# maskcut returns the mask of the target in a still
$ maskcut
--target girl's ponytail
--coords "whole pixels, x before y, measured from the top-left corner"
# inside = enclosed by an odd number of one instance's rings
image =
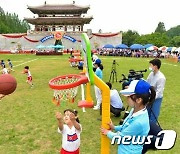
[[[152,105],[155,99],[156,95],[156,94],[155,90],[153,86],[151,86],[150,89],[150,94],[149,101],[148,105]]]

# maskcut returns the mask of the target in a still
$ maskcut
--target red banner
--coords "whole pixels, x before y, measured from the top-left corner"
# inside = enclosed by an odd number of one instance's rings
[[[100,37],[112,37],[117,35],[120,34],[119,32],[117,33],[103,33],[105,34],[97,33],[92,33],[92,35]]]
[[[20,38],[27,35],[26,33],[22,34],[2,34],[2,36],[10,38]]]
[[[34,40],[30,39],[25,36],[24,37],[25,39],[29,41],[35,43],[40,41],[38,40]]]

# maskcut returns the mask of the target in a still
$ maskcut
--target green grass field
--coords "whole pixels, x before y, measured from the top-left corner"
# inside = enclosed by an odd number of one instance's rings
[[[5,59],[3,60],[11,59],[14,66],[15,71],[11,74],[17,78],[17,88],[15,92],[9,96],[6,96],[0,103],[0,154],[24,154],[28,153],[37,154],[52,154],[59,153],[59,149],[61,148],[61,135],[57,133],[57,121],[55,117],[55,112],[58,111],[63,112],[64,109],[69,108],[77,109],[79,112],[79,116],[83,129],[81,136],[81,154],[100,154],[100,127],[101,123],[97,119],[99,116],[99,112],[92,109],[86,109],[86,113],[83,113],[81,109],[77,107],[77,103],[81,98],[81,94],[80,87],[74,104],[67,103],[59,107],[55,106],[52,102],[53,94],[53,90],[50,89],[48,85],[49,80],[56,76],[81,72],[75,68],[70,67],[68,60],[68,55],[58,56],[46,56],[24,55],[0,55],[0,59]],[[163,129],[175,130],[180,135],[180,120],[179,116],[180,106],[180,65],[168,61],[163,59],[161,71],[165,74],[167,80],[166,83],[159,121]],[[104,67],[104,82],[108,81],[110,74],[113,60],[115,59],[118,64],[116,68],[118,80],[120,80],[122,73],[128,74],[129,69],[141,70],[149,67],[149,59],[143,58],[105,57],[101,57]],[[29,65],[33,78],[34,88],[30,88],[26,82],[26,75],[22,74],[21,73],[25,65]],[[165,153],[180,154],[180,141],[177,136],[176,144],[171,150],[165,151],[149,151],[150,154],[157,153]],[[118,92],[121,88],[121,84],[117,82],[113,83],[113,88],[117,88]],[[117,146],[111,146],[111,154],[116,154]],[[118,124],[120,118],[111,117],[114,124]],[[149,72],[145,72],[144,77],[146,79]],[[94,89],[92,86],[92,95],[94,99]],[[124,104],[126,104],[126,100],[124,98]]]

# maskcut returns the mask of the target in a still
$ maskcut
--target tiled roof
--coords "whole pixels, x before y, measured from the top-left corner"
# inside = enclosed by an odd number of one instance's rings
[[[83,18],[81,17],[66,18],[64,17],[65,18],[59,17],[39,17],[37,18],[25,18],[26,21],[34,25],[74,25],[89,24],[89,22],[94,18],[90,17]]]
[[[79,13],[77,14],[82,13],[87,13],[87,12],[90,7],[88,6],[80,6],[73,4],[56,5],[54,5],[44,4],[46,5],[36,6],[28,6],[28,9],[34,13],[35,14],[50,14],[48,13],[55,14],[70,14],[75,13],[75,14]]]

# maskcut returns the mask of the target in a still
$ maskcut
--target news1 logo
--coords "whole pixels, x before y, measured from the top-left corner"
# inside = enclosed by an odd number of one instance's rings
[[[155,147],[160,150],[168,150],[172,148],[174,146],[176,139],[177,134],[176,133],[174,130],[163,130],[159,132],[156,137],[155,143]],[[111,144],[114,145],[116,141],[118,145],[120,144],[129,145],[131,144],[135,145],[139,144],[140,145],[147,144],[151,144],[154,137],[153,135],[148,135],[147,137],[143,136],[131,136],[125,135],[127,136],[114,136],[112,139]]]
[[[158,149],[162,150],[166,150],[171,149],[174,145],[176,140],[176,136],[177,136],[175,131],[173,130],[164,130],[160,131],[157,135],[157,136],[164,135],[163,138],[161,145],[159,145],[160,138],[158,136],[155,142],[155,147]]]

